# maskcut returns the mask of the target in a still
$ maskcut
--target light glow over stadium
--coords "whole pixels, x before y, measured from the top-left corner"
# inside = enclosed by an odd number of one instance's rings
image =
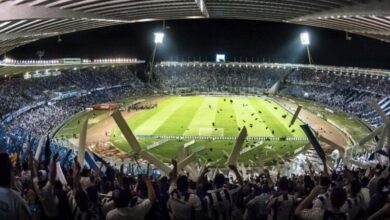
[[[310,45],[310,37],[308,33],[306,32],[300,34],[301,44],[305,46]]]
[[[157,44],[162,44],[163,42],[164,37],[164,33],[158,32],[160,33],[154,33],[155,38],[154,38],[155,40],[153,41]]]

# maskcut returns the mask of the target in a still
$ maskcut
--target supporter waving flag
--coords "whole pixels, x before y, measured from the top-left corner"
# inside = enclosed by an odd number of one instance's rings
[[[49,164],[50,162],[51,153],[50,144],[50,142],[51,144],[50,139],[48,135],[47,138],[45,146],[45,155],[44,164],[46,168]]]
[[[27,139],[20,152],[20,156],[22,161],[24,161],[26,159],[28,150],[29,150],[34,147],[35,137],[33,137],[30,135],[28,135]]]
[[[68,149],[65,155],[62,159],[61,162],[61,166],[62,166],[68,162],[73,151],[70,149]]]
[[[85,161],[92,170],[97,170],[98,168],[98,166],[94,158],[92,153],[87,149],[87,150],[84,157],[85,157]]]
[[[93,156],[93,159],[98,162],[100,162],[106,166],[110,165],[107,163],[109,162],[107,162],[99,156],[96,154],[92,152],[91,152]]]

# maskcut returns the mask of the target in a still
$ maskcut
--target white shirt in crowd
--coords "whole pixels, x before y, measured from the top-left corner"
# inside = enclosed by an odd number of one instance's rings
[[[54,188],[52,184],[48,181],[45,186],[43,186],[40,190],[38,184],[38,179],[34,178],[33,182],[35,190],[39,199],[41,202],[44,212],[47,217],[57,217],[59,214],[57,206],[59,202],[57,197],[54,192]]]
[[[105,196],[107,197],[102,198],[101,202],[103,215],[106,216],[108,212],[114,209],[115,209],[115,205],[113,199],[109,197],[113,196],[112,195],[112,191],[108,192]]]
[[[207,204],[207,215],[212,219],[222,219],[227,218],[227,217],[232,215],[236,210],[233,203],[233,195],[238,192],[241,188],[241,186],[239,186],[233,189],[220,188],[213,190],[211,190],[207,191],[207,196],[206,194],[205,200]]]
[[[172,193],[173,191],[177,189],[177,188],[176,184],[172,183],[170,187],[169,192],[171,192],[171,195],[167,205],[168,205],[168,209],[172,210],[171,211],[170,213],[171,219],[190,220],[194,216],[201,213],[202,209],[202,205],[200,200],[198,196],[192,193],[188,192],[186,193],[188,194],[183,194],[179,192],[175,193]]]
[[[370,192],[368,188],[364,187],[363,189],[362,187],[360,192],[362,197],[362,206],[363,210],[367,210],[369,206],[370,202]]]
[[[127,219],[136,220],[143,220],[145,216],[149,211],[151,209],[152,205],[151,201],[148,199],[144,199],[139,203],[132,207],[118,208],[112,209],[114,210],[109,211],[106,217],[106,220],[129,220]]]
[[[81,187],[85,190],[89,187],[95,185],[91,182],[90,177],[81,177],[80,179],[80,183]]]
[[[321,194],[316,197],[313,201],[313,208],[319,208],[326,209],[330,204],[330,192],[328,191],[326,192]]]

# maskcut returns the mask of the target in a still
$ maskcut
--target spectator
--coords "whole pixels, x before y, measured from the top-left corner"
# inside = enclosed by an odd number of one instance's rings
[[[225,185],[226,181],[224,174],[217,174],[213,180],[214,186],[214,190],[208,190],[206,194],[205,198],[207,213],[209,218],[214,220],[221,219],[226,219],[230,216],[234,216],[235,218],[239,218],[239,212],[237,212],[237,207],[233,201],[235,194],[239,192],[243,184],[243,181],[241,176],[237,169],[233,164],[228,167],[233,171],[236,176],[237,180],[239,184],[228,188],[227,189]]]
[[[170,211],[171,220],[176,219],[186,220],[195,219],[202,219],[202,206],[199,197],[194,194],[189,192],[189,182],[187,176],[183,176],[177,177],[177,163],[174,159],[173,164],[173,172],[171,181],[170,194],[170,198],[167,204]]]
[[[147,187],[148,198],[143,200],[139,200],[138,198],[133,198],[129,205],[130,195],[127,189],[118,191],[113,193],[114,201],[115,205],[115,209],[108,212],[106,219],[110,220],[133,219],[138,220],[138,219],[142,220],[151,208],[156,198],[154,190],[151,181],[147,176],[144,180]]]
[[[29,215],[27,205],[25,201],[18,193],[11,189],[12,187],[12,165],[10,160],[8,154],[4,153],[0,153],[0,177],[1,175],[0,182],[0,219],[12,219],[21,220],[28,219]]]
[[[268,186],[268,184],[264,184],[261,189],[260,195],[259,195],[255,197],[247,203],[246,208],[245,220],[254,220],[256,219],[261,220],[266,220],[269,212],[269,209],[267,208],[267,204],[271,197],[271,191]]]
[[[342,213],[341,210],[342,207],[346,201],[347,197],[346,198],[346,193],[344,189],[338,187],[334,187],[331,192],[330,198],[330,202],[329,206],[325,209],[321,208],[317,208],[307,209],[314,198],[320,194],[321,190],[321,186],[316,186],[306,198],[302,201],[300,205],[296,208],[295,213],[299,218],[304,219],[310,220],[327,219],[348,219],[347,213]]]

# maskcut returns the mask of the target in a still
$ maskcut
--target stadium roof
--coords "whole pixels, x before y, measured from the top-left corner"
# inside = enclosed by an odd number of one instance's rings
[[[334,29],[362,35],[390,42],[390,0],[251,0],[0,0],[0,55],[14,48],[43,38],[89,29],[126,23],[143,22],[157,20],[206,18],[219,18],[240,19],[273,21],[307,25]]]

